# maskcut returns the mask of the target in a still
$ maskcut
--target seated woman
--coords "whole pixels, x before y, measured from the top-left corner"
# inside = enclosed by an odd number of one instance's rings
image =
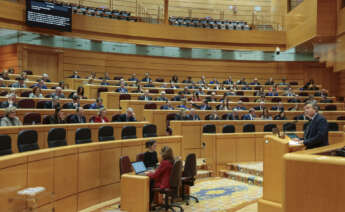
[[[32,93],[29,94],[29,98],[44,98],[41,92],[41,88],[39,87],[34,87]]]
[[[94,120],[95,123],[102,123],[109,122],[109,121],[105,115],[106,115],[106,110],[105,108],[101,108],[98,113],[98,115]]]
[[[63,111],[62,111],[61,107],[57,106],[55,109],[55,111],[53,116],[49,116],[49,118],[48,123],[51,124],[64,124],[66,123]]]
[[[155,140],[150,140],[145,143],[145,147],[148,149],[144,154],[144,159],[143,161],[146,167],[149,168],[151,167],[156,168],[156,166],[158,162],[158,158],[156,150],[157,145]]]
[[[12,106],[7,108],[6,108],[5,112],[5,116],[1,119],[0,125],[3,126],[18,126],[22,125],[22,124],[17,116],[16,118],[16,107]]]
[[[263,120],[272,120],[272,117],[269,113],[268,109],[266,108],[264,108],[263,111],[261,118]]]
[[[163,189],[170,188],[170,177],[174,161],[173,151],[170,147],[166,146],[163,146],[161,150],[161,154],[162,160],[159,166],[154,172],[150,172],[147,174],[150,178],[150,205],[151,205],[153,198],[154,193],[151,188],[158,188]]]

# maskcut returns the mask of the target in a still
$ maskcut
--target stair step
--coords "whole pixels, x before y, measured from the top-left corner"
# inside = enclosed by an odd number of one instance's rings
[[[212,171],[206,170],[198,170],[197,173],[196,179],[197,177],[197,179],[211,177],[212,175]]]
[[[252,175],[263,177],[263,162],[248,162],[244,163],[228,163],[227,165],[230,171],[235,171]]]
[[[243,182],[249,184],[255,184],[253,185],[263,186],[263,179],[261,176],[257,176],[246,173],[234,171],[224,170],[221,171],[222,175],[222,176],[230,178],[234,180]]]

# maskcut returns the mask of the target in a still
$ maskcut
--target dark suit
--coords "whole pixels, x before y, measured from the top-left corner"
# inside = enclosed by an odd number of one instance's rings
[[[6,102],[2,102],[1,104],[1,108],[5,108],[9,107],[9,104],[7,100]],[[17,105],[18,104],[14,103],[11,105],[17,107]]]
[[[211,106],[207,105],[199,105],[201,106],[194,104],[191,105],[199,110],[212,110]]]
[[[254,120],[255,118],[255,116],[253,116],[250,114],[245,114],[244,116],[243,114],[242,120]]]
[[[86,123],[86,118],[83,116],[81,116],[81,117],[76,114],[70,117],[72,118],[69,119],[69,123]]]
[[[80,76],[78,75],[73,75],[69,76],[69,78],[80,78]]]
[[[168,105],[163,105],[159,108],[162,110],[173,110],[174,108]]]
[[[146,97],[145,99],[145,95],[141,95],[143,96],[140,96],[139,95],[138,100],[142,100],[147,101],[152,100],[152,97],[150,96],[146,96]]]
[[[54,106],[52,101],[51,101],[49,101],[45,103],[44,108],[47,109],[55,109],[55,107],[59,106],[60,108],[60,104],[55,105]]]
[[[131,116],[132,117],[129,117],[125,114],[121,114],[118,119],[118,121],[125,122],[135,122],[136,121],[135,117]]]
[[[157,101],[168,101],[168,98],[164,97],[158,97],[154,100]]]
[[[235,116],[234,114],[230,113],[231,114],[227,114],[226,118],[225,116],[226,120],[240,120],[238,115]]]
[[[325,146],[329,145],[328,138],[328,123],[326,119],[321,115],[320,114],[316,114],[304,131],[304,144],[308,150],[309,149]]]
[[[125,88],[120,88],[122,87],[118,88],[117,87],[116,92],[124,93],[128,93],[128,90]]]
[[[255,106],[254,109],[257,110],[262,110],[266,107],[259,106]]]
[[[198,114],[193,115],[195,116],[191,115],[187,115],[186,118],[185,116],[186,120],[201,120]]]

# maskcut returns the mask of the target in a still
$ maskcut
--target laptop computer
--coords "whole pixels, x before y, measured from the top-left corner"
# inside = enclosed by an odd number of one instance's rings
[[[137,175],[144,175],[147,170],[147,169],[144,163],[142,162],[144,161],[139,161],[131,163],[132,166],[134,170]]]
[[[296,138],[300,138],[294,133],[287,133],[286,135],[291,139]]]

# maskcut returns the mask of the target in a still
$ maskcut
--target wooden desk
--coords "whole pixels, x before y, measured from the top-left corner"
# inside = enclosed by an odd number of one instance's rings
[[[17,109],[16,111],[16,115],[21,121],[23,123],[24,116],[28,113],[37,113],[41,114],[41,120],[42,120],[44,116],[51,115],[53,115],[55,111],[54,109]],[[98,115],[98,110],[89,109],[85,110],[87,109],[84,110],[84,115],[86,119],[87,122],[89,122],[90,118]],[[110,109],[112,110],[107,110],[106,117],[109,119],[107,120],[112,120],[112,116],[116,115],[117,114],[121,114],[121,112],[120,110],[116,110]],[[73,109],[64,109],[62,110],[64,113],[65,117],[66,117],[71,114],[75,114],[77,110]],[[4,116],[5,110],[6,109],[1,108],[0,111],[0,115],[3,116]]]
[[[127,211],[130,212],[148,212],[149,210],[150,188],[150,180],[148,176],[144,176],[129,174],[125,174],[121,176],[121,210]]]
[[[123,153],[130,152],[134,155],[129,156],[133,162],[136,154],[143,152],[145,143],[152,138],[138,138],[140,139],[102,142],[53,148],[14,154],[0,157],[0,184],[1,192],[0,197],[1,211],[13,211],[13,206],[7,199],[14,197],[17,191],[27,187],[44,186],[48,192],[54,193],[54,197],[38,201],[39,211],[72,212],[76,212],[97,204],[111,200],[120,197],[121,192],[120,185],[119,162],[120,157],[127,155]],[[159,146],[166,145],[178,146],[181,142],[181,136],[171,136],[167,137],[159,137],[155,138]],[[137,142],[139,147],[127,144],[134,141]],[[174,153],[179,154],[179,149],[174,149]],[[143,195],[142,191],[138,194]]]
[[[2,87],[1,89],[0,87],[0,92],[5,91],[7,91],[9,93],[13,91],[19,96],[21,96],[21,93],[29,91],[31,92],[34,89],[30,88],[16,88]],[[45,96],[49,94],[55,93],[55,89],[41,89],[42,95]],[[75,92],[75,90],[64,89],[63,91],[62,89],[62,94],[63,92],[66,98],[73,92]]]
[[[343,195],[345,191],[345,184],[344,180],[345,174],[345,157],[328,156],[327,152],[334,151],[334,150],[345,146],[345,142],[340,143],[328,146],[284,155],[282,190],[282,211],[289,212],[323,212],[327,211],[332,212],[339,212],[344,210],[345,195]]]

